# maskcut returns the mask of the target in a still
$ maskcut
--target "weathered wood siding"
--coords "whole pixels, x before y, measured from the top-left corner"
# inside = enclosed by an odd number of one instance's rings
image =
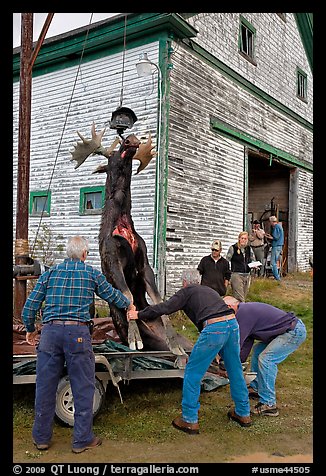
[[[245,161],[244,146],[211,130],[210,125],[210,115],[214,116],[232,127],[306,162],[312,164],[313,156],[311,131],[287,114],[272,106],[256,94],[252,94],[179,42],[174,45],[175,51],[172,58],[174,66],[171,76],[171,93],[170,97],[167,223],[166,286],[167,295],[171,295],[181,284],[182,271],[186,268],[197,266],[202,256],[209,254],[211,241],[218,237],[223,243],[222,256],[226,254],[228,247],[235,242],[244,225],[243,217],[245,212]],[[231,59],[237,54],[237,37],[239,25],[239,14],[205,14],[201,22],[192,22],[199,31],[198,41],[220,58],[224,50],[228,51],[230,65],[244,74],[249,80],[253,77]],[[272,81],[265,84],[262,79],[266,73],[258,71],[274,67],[275,56],[283,55],[284,68],[292,68],[294,63],[286,59],[288,55],[299,56],[303,62],[303,46],[296,43],[296,50],[288,52],[281,44],[274,52],[270,48],[266,53],[266,61],[255,68],[258,85],[279,100],[290,107],[297,103],[295,86],[296,78],[294,71],[289,85],[289,77],[282,76],[286,91],[275,85],[271,88]],[[297,208],[303,206],[302,213],[310,215],[312,209],[311,174],[305,171],[304,176],[310,179],[306,181],[299,180]],[[312,222],[305,220],[305,236],[298,232],[297,260],[299,269],[307,270],[309,266],[306,256],[305,243],[312,242]],[[304,115],[300,107],[293,106],[293,110],[310,120],[310,100]],[[268,18],[261,15],[254,20],[257,30]],[[258,35],[265,44],[271,35],[266,30]],[[247,65],[246,69],[250,69],[254,65]]]
[[[313,78],[293,13],[286,13],[286,22],[276,13],[198,13],[187,21],[199,31],[195,41],[202,47],[236,71],[249,81],[263,90],[298,114],[313,123]],[[258,66],[253,65],[238,53],[238,42],[240,16],[241,14],[256,30],[254,55]],[[308,100],[307,104],[296,98],[296,70],[297,66],[307,74],[308,86]]]
[[[297,258],[298,270],[310,270],[309,261],[309,257],[313,257],[313,235],[312,231],[314,223],[312,198],[313,196],[313,175],[299,169],[298,186],[298,210],[297,215],[298,219],[297,228],[297,234],[298,238],[297,245]]]
[[[100,268],[100,260],[98,250],[98,237],[101,215],[79,215],[80,188],[105,185],[106,174],[91,174],[100,163],[105,163],[105,157],[90,157],[75,171],[75,162],[70,161],[73,144],[80,140],[76,131],[89,138],[92,122],[95,122],[97,131],[107,126],[102,143],[106,146],[110,145],[116,136],[116,131],[109,128],[112,113],[119,105],[122,82],[122,52],[82,64],[74,90],[77,67],[68,67],[62,70],[39,76],[33,78],[31,132],[30,174],[30,192],[51,189],[51,212],[49,217],[43,217],[42,224],[48,225],[55,236],[62,235],[63,239],[54,244],[64,244],[71,235],[82,234],[90,240],[89,262]],[[126,130],[124,136],[134,132],[139,138],[151,132],[154,145],[156,141],[157,117],[157,75],[149,78],[138,78],[135,66],[143,49],[140,47],[125,51],[125,68],[123,80],[123,105],[133,109],[138,119],[133,128]],[[156,159],[154,158],[145,170],[132,178],[132,215],[136,229],[146,241],[150,261],[153,254],[153,243]],[[14,215],[16,214],[16,186],[17,180],[19,83],[13,85],[14,107],[14,140],[13,189]],[[29,242],[31,247],[40,221],[40,217],[29,217]],[[158,61],[158,42],[147,45],[147,51],[152,61]],[[59,260],[65,256],[64,252],[55,254]],[[135,160],[133,171],[136,172],[139,162]]]

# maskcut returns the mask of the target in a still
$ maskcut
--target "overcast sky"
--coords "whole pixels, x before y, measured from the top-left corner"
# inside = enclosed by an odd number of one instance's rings
[[[46,38],[52,37],[62,33],[68,31],[87,25],[91,22],[92,24],[115,15],[119,13],[55,13],[47,33]],[[20,34],[21,36],[21,13],[13,13],[13,48],[21,45]],[[34,13],[33,20],[33,41],[37,41],[47,16],[47,13]]]

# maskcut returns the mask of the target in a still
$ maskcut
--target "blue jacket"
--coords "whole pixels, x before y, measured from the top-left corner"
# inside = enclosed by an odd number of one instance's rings
[[[284,232],[281,224],[279,223],[277,223],[273,228],[271,234],[273,236],[272,247],[283,246],[284,244]]]

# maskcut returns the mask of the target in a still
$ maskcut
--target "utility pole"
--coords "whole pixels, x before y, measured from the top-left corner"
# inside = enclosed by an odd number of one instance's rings
[[[19,123],[18,156],[17,195],[16,206],[16,229],[15,252],[15,265],[26,265],[30,264],[28,236],[28,216],[29,194],[30,158],[31,105],[32,87],[32,68],[44,39],[54,14],[55,13],[49,13],[46,20],[34,51],[33,50],[33,13],[21,13],[21,41],[20,64],[20,85],[19,108]],[[21,314],[26,298],[27,279],[31,279],[31,277],[25,276],[15,276],[14,301],[14,322],[21,323]]]
[[[15,253],[15,265],[22,265],[28,264],[29,260],[28,227],[28,205],[29,193],[30,151],[31,109],[32,74],[29,71],[29,65],[32,53],[33,43],[33,13],[22,13],[21,18],[21,41],[20,64],[20,89],[19,114],[18,165],[17,189],[16,212],[16,230]],[[22,275],[21,279],[15,278],[14,309],[14,321],[21,324],[21,312],[26,299],[27,278]]]

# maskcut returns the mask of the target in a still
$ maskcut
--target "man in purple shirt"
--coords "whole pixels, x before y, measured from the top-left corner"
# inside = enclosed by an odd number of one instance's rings
[[[287,312],[271,305],[259,302],[241,302],[230,296],[226,296],[224,300],[228,306],[235,311],[240,330],[240,356],[241,362],[245,362],[252,349],[251,362],[251,371],[257,373],[257,377],[250,384],[248,397],[259,400],[252,411],[253,414],[277,417],[279,413],[276,404],[276,398],[275,385],[279,363],[283,361],[301,345],[306,338],[306,329],[304,323],[291,312]]]

